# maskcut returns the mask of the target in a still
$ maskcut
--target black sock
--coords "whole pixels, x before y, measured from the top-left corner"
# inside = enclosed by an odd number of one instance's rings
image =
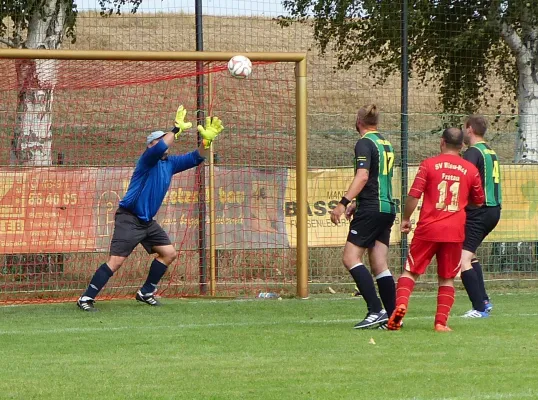
[[[473,259],[471,262],[472,267],[475,271],[478,279],[478,281],[480,292],[484,301],[489,301],[489,297],[486,292],[485,287],[482,268],[480,263],[478,259]]]
[[[461,272],[461,278],[470,300],[474,309],[478,311],[485,312],[485,306],[480,290],[476,273],[473,269]]]
[[[156,259],[154,259],[150,267],[149,273],[145,283],[144,284],[141,289],[142,294],[146,294],[155,292],[158,284],[162,277],[165,273],[167,269],[167,266]]]
[[[113,276],[113,272],[105,262],[97,269],[88,287],[82,296],[83,297],[89,297],[95,299],[98,294],[106,284],[108,282],[109,278]]]
[[[358,264],[350,269],[349,271],[355,282],[362,296],[367,304],[368,311],[376,313],[380,312],[382,309],[382,305],[380,300],[377,295],[372,275],[366,268],[363,264]]]
[[[377,285],[379,290],[379,294],[383,303],[385,309],[388,315],[391,316],[395,308],[396,298],[396,286],[392,275],[388,275],[376,279]],[[390,274],[390,270],[386,272]]]

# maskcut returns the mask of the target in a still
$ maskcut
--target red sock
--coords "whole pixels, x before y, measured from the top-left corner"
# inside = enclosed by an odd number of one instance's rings
[[[435,324],[440,324],[446,326],[449,315],[455,299],[455,291],[454,287],[446,286],[441,286],[438,288],[437,305],[437,309],[435,317]]]
[[[414,289],[415,281],[412,279],[403,276],[398,279],[397,285],[396,296],[396,305],[397,307],[403,304],[407,307],[409,302],[409,299]]]

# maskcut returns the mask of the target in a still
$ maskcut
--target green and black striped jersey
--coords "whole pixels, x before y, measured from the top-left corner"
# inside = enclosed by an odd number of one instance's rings
[[[502,202],[501,177],[500,168],[498,158],[494,150],[489,147],[485,142],[479,142],[468,148],[463,155],[463,158],[476,166],[480,174],[485,195],[485,200],[484,205],[490,207],[501,206]]]
[[[358,169],[367,169],[369,173],[368,181],[357,197],[357,210],[374,210],[385,213],[396,214],[396,209],[395,204],[392,198],[392,184],[394,157],[394,151],[390,142],[377,132],[372,131],[365,134],[362,138],[358,140],[355,146],[355,157],[354,164],[356,173]]]

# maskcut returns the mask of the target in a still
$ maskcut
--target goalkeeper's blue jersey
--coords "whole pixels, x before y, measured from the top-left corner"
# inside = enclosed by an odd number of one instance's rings
[[[146,149],[138,161],[132,176],[127,192],[119,204],[119,206],[128,210],[139,218],[144,221],[151,221],[158,211],[169,188],[173,175],[194,167],[198,165],[204,161],[197,150],[183,155],[174,155],[170,156],[165,160],[160,159],[168,148],[164,140],[160,140],[156,145],[150,148]]]

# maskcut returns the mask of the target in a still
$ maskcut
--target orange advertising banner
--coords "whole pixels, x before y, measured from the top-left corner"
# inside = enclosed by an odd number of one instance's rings
[[[0,254],[75,252],[108,252],[114,229],[114,218],[120,200],[127,191],[132,173],[133,167],[85,168],[50,167],[26,169],[0,168]],[[246,167],[229,168],[215,167],[215,205],[216,245],[218,249],[289,247],[283,212],[284,193],[288,171],[282,168],[260,170]],[[196,170],[192,169],[175,175],[161,207],[155,218],[167,233],[178,250],[194,250],[199,248],[198,188]],[[208,174],[206,170],[206,217],[206,246],[209,246],[209,207]]]
[[[86,168],[82,169],[50,168],[17,169],[0,169],[0,253],[18,253],[90,251],[95,250],[95,227],[93,215],[93,208],[95,193],[96,169]]]

